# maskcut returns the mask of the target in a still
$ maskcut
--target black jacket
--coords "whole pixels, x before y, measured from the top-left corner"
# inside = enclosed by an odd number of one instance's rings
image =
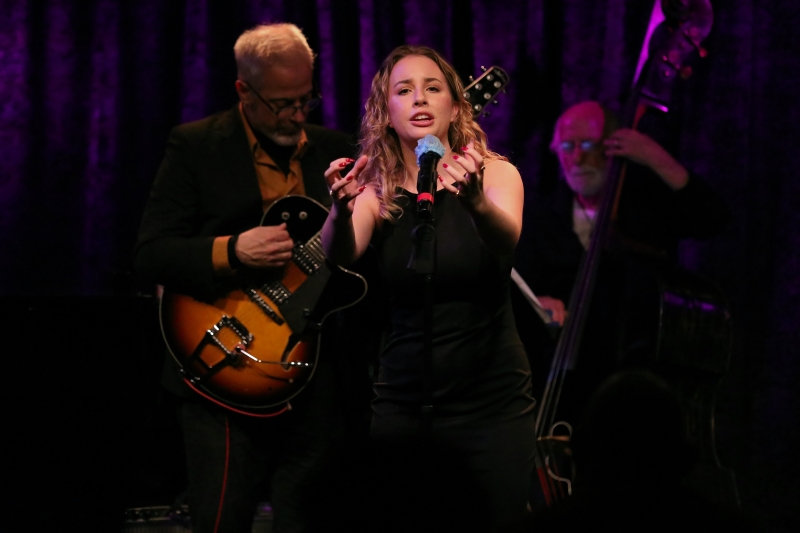
[[[142,220],[135,252],[135,270],[144,279],[177,290],[208,290],[213,284],[212,245],[215,237],[236,234],[259,225],[263,215],[262,198],[244,127],[237,108],[173,128],[167,143],[166,154],[158,171]],[[314,125],[305,125],[309,145],[301,160],[301,165],[306,195],[329,207],[331,203],[323,175],[332,160],[353,155],[356,147],[345,134]]]

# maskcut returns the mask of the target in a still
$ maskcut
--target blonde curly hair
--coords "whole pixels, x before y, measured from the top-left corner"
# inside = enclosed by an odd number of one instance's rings
[[[365,105],[365,113],[362,119],[359,137],[361,149],[359,154],[368,156],[368,162],[359,177],[360,184],[371,184],[374,188],[380,204],[381,217],[391,222],[397,219],[403,211],[397,200],[402,196],[397,190],[405,183],[406,175],[399,137],[394,129],[389,126],[389,80],[393,67],[403,58],[411,56],[424,56],[435,62],[442,72],[458,110],[456,118],[449,127],[448,138],[451,147],[465,147],[473,140],[475,150],[483,157],[485,163],[506,158],[488,149],[486,134],[473,118],[472,106],[464,95],[464,86],[455,70],[437,51],[425,46],[403,45],[393,50],[384,61],[372,81],[370,94]]]

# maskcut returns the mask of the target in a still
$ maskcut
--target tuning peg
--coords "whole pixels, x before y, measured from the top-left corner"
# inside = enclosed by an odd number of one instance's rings
[[[480,67],[483,72],[485,72],[487,69],[486,70],[485,66],[482,66]]]
[[[493,102],[493,104],[498,105],[498,101],[497,100],[493,100],[492,104]]]
[[[469,75],[468,78],[470,82],[474,81],[474,79],[472,75]]]
[[[667,65],[676,71],[680,72],[681,66],[672,61],[667,55],[662,56],[662,61]],[[671,72],[668,70],[664,70],[663,73],[664,76],[667,77],[671,76]]]

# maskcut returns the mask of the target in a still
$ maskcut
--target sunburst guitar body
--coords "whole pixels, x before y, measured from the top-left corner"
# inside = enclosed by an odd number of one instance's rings
[[[320,335],[323,321],[334,312],[357,303],[366,294],[367,284],[362,276],[327,262],[322,251],[320,233],[328,212],[323,205],[305,196],[286,196],[276,201],[264,214],[262,225],[269,226],[284,223],[294,243],[292,260],[282,268],[259,270],[241,269],[231,283],[216,296],[204,299],[165,290],[161,298],[160,318],[164,338],[187,383],[199,394],[232,410],[253,415],[269,415],[286,408],[290,399],[300,393],[314,374],[318,360]]]

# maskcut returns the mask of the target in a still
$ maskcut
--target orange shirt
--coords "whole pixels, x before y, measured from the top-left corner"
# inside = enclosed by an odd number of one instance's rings
[[[261,147],[244,115],[240,103],[240,112],[250,146],[262,196],[264,211],[276,200],[289,194],[305,195],[300,162],[301,157],[305,152],[308,142],[305,131],[301,131],[301,137],[293,155],[290,160],[289,171],[288,175],[283,173],[273,160]]]
[[[264,211],[277,199],[290,194],[305,195],[302,171],[300,161],[307,148],[308,142],[305,131],[301,131],[301,136],[293,155],[291,155],[288,174],[284,174],[271,157],[262,149],[251,128],[245,116],[240,102],[239,111],[247,137],[262,197],[262,204]],[[232,273],[228,260],[227,248],[230,236],[221,236],[214,240],[212,251],[212,259],[215,271],[223,273]]]

